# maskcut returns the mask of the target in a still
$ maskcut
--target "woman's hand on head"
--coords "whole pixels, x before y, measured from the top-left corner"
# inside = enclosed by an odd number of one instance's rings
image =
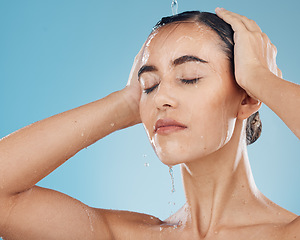
[[[281,78],[282,74],[276,63],[277,49],[271,42],[267,35],[261,31],[260,27],[256,23],[256,22],[244,16],[229,11],[222,8],[216,8],[216,14],[231,26],[234,31],[234,53],[235,75],[237,83],[247,92],[249,96],[256,98],[255,94],[252,90],[254,86],[252,85],[256,84],[254,80],[263,81],[265,74],[271,72]]]
[[[133,114],[134,115],[136,119],[135,121],[136,123],[140,123],[141,121],[139,111],[139,105],[141,94],[141,88],[138,79],[138,72],[141,66],[142,57],[144,49],[144,44],[136,56],[130,72],[127,84],[125,88],[123,89],[125,101],[128,102],[129,105],[132,110]]]

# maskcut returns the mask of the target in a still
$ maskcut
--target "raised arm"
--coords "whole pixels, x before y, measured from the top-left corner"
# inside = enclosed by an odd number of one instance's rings
[[[0,142],[0,235],[10,239],[110,239],[112,236],[103,211],[93,209],[70,197],[52,190],[45,189],[34,186],[37,182],[54,170],[79,151],[114,131],[133,125],[140,122],[138,106],[141,88],[137,85],[136,74],[139,58],[138,54],[131,73],[129,84],[123,90],[113,93],[102,99],[37,122],[5,137]]]
[[[276,64],[276,59],[277,49],[271,42],[265,33],[263,33],[257,24],[252,20],[240,15],[224,9],[217,8],[216,12],[218,16],[231,25],[234,31],[234,45],[235,75],[237,83],[248,93],[248,95],[259,100],[264,103],[274,111],[285,123],[296,136],[300,139],[300,85],[295,84],[282,79],[282,75]]]

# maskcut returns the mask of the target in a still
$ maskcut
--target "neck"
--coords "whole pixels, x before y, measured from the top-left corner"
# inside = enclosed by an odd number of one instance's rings
[[[254,182],[248,159],[246,144],[241,138],[242,134],[238,134],[234,133],[231,140],[224,146],[216,152],[206,157],[190,163],[181,164],[182,175],[186,198],[187,202],[185,207],[188,215],[186,224],[190,224],[202,237],[210,233],[217,233],[219,227],[238,217],[240,223],[243,216],[237,216],[237,214],[243,214],[242,210],[249,211],[244,205],[250,202],[256,201],[259,194]],[[243,124],[240,125],[241,130]],[[244,211],[244,216],[247,215]]]

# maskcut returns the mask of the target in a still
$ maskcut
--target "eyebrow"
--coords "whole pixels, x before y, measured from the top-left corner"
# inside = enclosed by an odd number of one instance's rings
[[[197,62],[208,63],[207,61],[202,59],[195,56],[190,55],[187,55],[180,57],[174,60],[172,64],[172,65],[177,66],[183,64],[187,62]]]
[[[138,81],[140,76],[140,75],[146,72],[150,72],[157,71],[159,70],[154,66],[150,65],[151,66],[147,65],[145,65],[141,67],[138,72]]]
[[[174,60],[172,63],[173,66],[177,66],[188,62],[195,62],[208,63],[207,61],[192,55],[184,55]],[[142,74],[146,72],[151,72],[158,71],[158,70],[155,66],[151,65],[145,65],[141,67],[138,72],[138,81],[141,75]]]

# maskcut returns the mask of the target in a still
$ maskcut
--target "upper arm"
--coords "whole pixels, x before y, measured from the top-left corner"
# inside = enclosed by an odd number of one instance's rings
[[[111,239],[111,234],[104,215],[101,215],[101,211],[91,208],[77,200],[59,192],[35,186],[31,189],[9,198],[1,199],[0,226],[0,235],[7,239],[41,239],[45,240],[50,239],[61,240],[70,239],[83,239],[87,240],[100,239]]]

